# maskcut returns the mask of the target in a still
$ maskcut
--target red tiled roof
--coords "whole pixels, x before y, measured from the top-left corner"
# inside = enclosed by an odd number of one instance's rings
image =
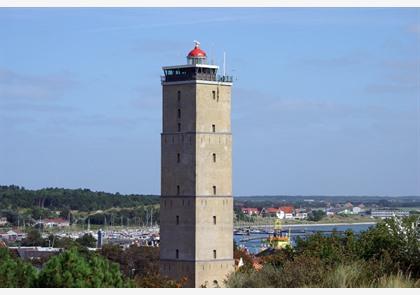
[[[277,208],[265,208],[265,212],[268,213],[276,213],[280,210]]]
[[[285,213],[287,214],[289,213],[293,213],[293,207],[289,206],[286,206],[278,208]]]

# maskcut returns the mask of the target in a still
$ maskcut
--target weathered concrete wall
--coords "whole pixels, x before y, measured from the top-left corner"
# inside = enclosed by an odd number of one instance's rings
[[[231,86],[219,84],[190,81],[185,83],[163,84],[163,131],[161,139],[162,152],[161,173],[161,207],[160,211],[161,233],[161,242],[160,249],[161,265],[160,270],[163,275],[176,279],[188,276],[188,286],[201,286],[214,287],[216,282],[221,287],[227,274],[233,271],[233,210],[232,187],[232,143],[230,118]],[[180,90],[180,101],[177,97]],[[178,248],[178,257],[175,256]]]

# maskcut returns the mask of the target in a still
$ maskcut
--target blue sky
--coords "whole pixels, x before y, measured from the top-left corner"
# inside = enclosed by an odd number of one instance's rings
[[[0,184],[14,184],[32,188],[50,187],[83,188],[113,192],[160,194],[161,66],[183,64],[187,53],[197,38],[215,63],[222,64],[223,51],[227,52],[227,71],[235,76],[232,109],[234,195],[420,195],[420,9],[304,8],[251,9],[225,8],[215,9],[147,8],[125,9],[112,8],[48,9],[2,9],[0,16]]]

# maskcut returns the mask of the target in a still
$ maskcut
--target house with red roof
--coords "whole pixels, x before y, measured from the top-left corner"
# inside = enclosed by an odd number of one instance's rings
[[[277,217],[281,219],[292,219],[294,218],[293,214],[294,212],[294,208],[291,206],[283,206],[281,207],[280,207],[278,212]]]
[[[271,207],[269,208],[263,208],[261,211],[261,215],[264,217],[275,217],[279,211],[279,208],[275,208]]]

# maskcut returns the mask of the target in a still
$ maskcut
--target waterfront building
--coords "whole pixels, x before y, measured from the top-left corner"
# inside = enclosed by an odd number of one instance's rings
[[[353,207],[352,210],[353,214],[360,214],[362,212],[362,208],[355,206],[357,207]]]
[[[396,217],[405,217],[409,216],[409,211],[405,211],[389,210],[372,210],[371,213],[371,217],[374,218],[380,218],[382,219]]]
[[[269,208],[262,208],[261,212],[260,213],[262,217],[276,217],[279,212],[279,208],[275,208],[271,207]]]
[[[294,214],[293,216],[294,208],[290,206],[282,206],[284,207],[280,207],[278,213],[277,212],[277,217],[280,219],[294,219]]]
[[[160,271],[162,275],[178,280],[186,276],[188,288],[204,286],[211,287],[222,286],[227,274],[234,271],[233,248],[233,209],[232,186],[232,168],[231,101],[232,77],[218,74],[218,65],[207,64],[207,56],[197,42],[187,57],[187,64],[163,67],[164,75],[161,80],[163,93],[163,128],[161,136],[161,190],[160,213]]]

